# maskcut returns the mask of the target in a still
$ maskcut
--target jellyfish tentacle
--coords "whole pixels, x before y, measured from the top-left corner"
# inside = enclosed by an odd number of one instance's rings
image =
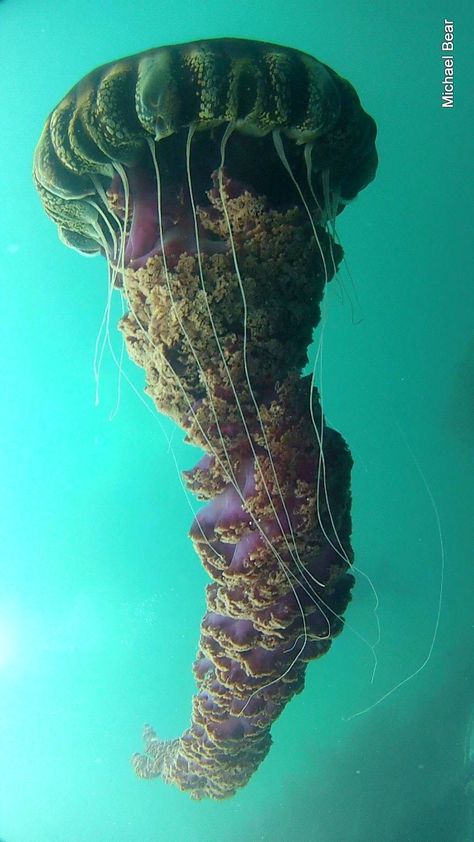
[[[245,376],[265,445],[265,450],[268,456],[283,512],[289,527],[290,536],[293,543],[295,555],[289,545],[286,535],[283,530],[285,543],[296,564],[299,573],[298,577],[293,573],[296,581],[310,597],[315,597],[314,602],[326,621],[328,630],[327,635],[330,635],[330,622],[323,608],[328,608],[325,603],[316,593],[310,579],[317,585],[324,588],[324,583],[319,582],[302,564],[299,557],[291,519],[281,490],[270,447],[266,434],[265,429],[250,381],[247,364],[246,335],[246,315],[247,309],[246,298],[238,262],[231,224],[227,210],[225,195],[222,183],[222,176],[224,161],[224,151],[228,136],[226,131],[221,142],[221,165],[219,171],[220,198],[229,234],[235,270],[244,307],[244,331],[243,354]],[[279,519],[270,497],[262,472],[261,467],[253,447],[251,436],[247,435],[253,451],[259,474],[263,480],[263,484],[273,512],[280,526]],[[288,569],[281,558],[276,558],[293,590],[289,575]],[[244,423],[245,423],[240,407],[238,407]],[[301,608],[302,618],[304,624],[304,613]],[[328,275],[324,265],[326,280]],[[321,252],[321,246],[318,240],[318,246]],[[305,644],[307,636],[305,627]],[[238,400],[234,387],[234,393],[238,402]],[[298,606],[301,607],[298,599]],[[302,575],[304,584],[301,580]]]
[[[159,231],[160,240],[162,245],[164,276],[165,275],[167,289],[173,312],[184,335],[199,372],[200,377],[203,383],[206,384],[206,376],[192,341],[187,333],[177,308],[173,295],[170,277],[170,273],[167,262],[166,251],[164,247],[161,193],[161,181],[158,163],[154,144],[150,143],[149,144],[157,181],[157,207]],[[213,418],[218,432],[220,444],[226,464],[235,485],[237,485],[236,478],[232,474],[232,464],[227,452],[226,445],[222,433],[219,420],[215,408],[212,394],[207,390]]]
[[[95,386],[95,404],[98,405],[100,400],[99,391],[100,376],[105,348],[110,345],[109,329],[113,292],[115,288],[118,272],[118,266],[123,263],[123,253],[125,246],[125,223],[122,231],[120,231],[120,220],[113,214],[119,226],[120,240],[118,244],[111,227],[99,204],[88,199],[88,203],[94,205],[98,213],[105,221],[111,232],[113,245],[112,260],[111,258],[106,240],[99,227],[99,239],[101,243],[107,260],[109,273],[106,304],[102,320],[99,327],[94,350],[93,366]],[[105,202],[105,194],[96,177],[92,176],[92,180],[100,198]],[[126,190],[125,213],[125,219],[127,218],[129,197]],[[101,344],[102,331],[104,331],[104,336]]]
[[[321,245],[316,227],[314,223],[313,216],[310,210],[302,190],[292,170],[287,158],[281,136],[280,129],[274,129],[272,133],[272,137],[278,156],[289,175],[297,191],[308,218],[322,260],[325,279],[325,284],[327,284],[329,279],[329,275],[324,252]]]
[[[227,142],[234,127],[229,123],[221,140],[221,160],[218,172],[219,192],[228,231],[234,265],[244,310],[243,315],[243,364],[245,376],[252,403],[255,409],[257,419],[263,436],[265,449],[269,459],[273,477],[277,487],[280,501],[283,508],[283,513],[289,524],[290,536],[296,556],[296,563],[299,563],[298,554],[291,521],[280,487],[265,429],[251,382],[248,368],[247,333],[247,324],[248,320],[247,309],[247,302],[236,252],[236,248],[226,202],[225,192],[223,186],[223,176],[225,157],[225,151]],[[262,470],[250,436],[248,436],[256,462],[259,473],[270,503],[271,499]],[[239,403],[239,412],[245,424],[245,420]],[[235,386],[233,387],[234,394],[238,402]],[[276,511],[272,505],[273,513],[278,518]],[[287,541],[288,550],[292,553]]]
[[[186,147],[186,159],[189,191],[195,224],[195,231],[197,250],[197,257],[201,287],[203,291],[209,316],[209,320],[219,354],[227,376],[233,395],[261,481],[276,520],[280,525],[278,514],[273,504],[253,441],[249,431],[236,388],[222,349],[208,300],[205,285],[201,254],[199,246],[199,232],[191,177],[190,158],[191,142],[195,127],[190,127],[187,138]],[[219,194],[227,226],[235,270],[243,305],[243,338],[242,343],[243,365],[246,380],[249,392],[264,440],[265,451],[268,456],[274,477],[278,485],[278,479],[276,475],[270,449],[267,441],[264,427],[252,387],[247,362],[247,304],[237,259],[231,225],[226,208],[226,200],[222,182],[226,144],[235,127],[233,123],[229,123],[226,128],[221,141],[221,160],[218,172]],[[281,494],[280,499],[285,515],[290,525],[290,534],[296,551],[291,521]],[[287,541],[288,550],[292,553],[290,546]]]
[[[322,478],[326,504],[335,538],[340,550],[336,548],[327,534],[320,519],[320,524],[325,538],[337,552],[341,554],[341,558],[348,563],[349,559],[339,537],[331,513],[327,490],[325,471],[323,440],[323,426],[322,422],[324,410],[322,395],[322,383],[320,384],[321,404],[321,426],[319,430],[314,417],[313,402],[312,398],[314,386],[314,379],[312,379],[309,396],[309,403],[311,415],[319,447],[319,458],[317,480],[317,497],[318,517],[320,517],[319,492]],[[279,130],[274,130],[272,134],[274,143],[279,157],[288,173],[297,190],[308,217],[322,259],[326,286],[329,278],[325,257],[311,213],[300,186],[288,162]],[[321,336],[316,360],[322,352],[324,335],[325,319],[324,309],[325,305],[323,301]],[[306,150],[311,148],[307,144],[305,150],[305,161],[308,169],[308,156]],[[333,261],[334,274],[337,268]],[[332,243],[329,249],[332,255]]]
[[[322,352],[324,339],[325,317],[325,301],[322,302],[321,335],[312,376],[309,395],[309,403],[312,420],[319,447],[319,459],[317,481],[317,506],[320,525],[325,538],[332,547],[355,571],[359,572],[367,581],[375,599],[375,605],[374,609],[377,626],[377,638],[374,644],[370,644],[365,637],[356,632],[357,636],[366,644],[371,651],[374,659],[374,673],[377,667],[377,659],[375,648],[380,639],[380,624],[377,614],[378,596],[372,580],[367,573],[351,561],[341,541],[332,515],[326,480],[326,470],[323,443],[323,426],[318,427],[314,414],[312,396],[315,385],[315,375],[318,359],[321,358],[320,390],[321,408],[321,420],[324,413],[322,377]],[[297,189],[313,228],[313,233],[317,242],[323,261],[324,257],[310,211],[286,157],[282,141],[278,130],[274,130],[272,134],[278,154]],[[338,547],[336,547],[326,531],[319,514],[320,509],[319,498],[321,483],[323,487],[326,507],[329,517],[333,535]],[[316,206],[320,206],[313,187],[311,178],[312,166],[311,162],[312,144],[305,144],[305,154],[308,184]],[[337,270],[332,247],[333,239],[330,237],[330,253],[334,275]],[[335,218],[335,210],[332,210],[333,220],[333,227]],[[324,262],[325,273],[328,271]],[[338,202],[337,193],[334,200]],[[330,195],[327,187],[326,194]]]
[[[377,592],[372,579],[363,569],[350,560],[339,538],[332,516],[327,492],[325,459],[321,436],[322,430],[318,428],[314,415],[311,396],[316,383],[316,369],[318,361],[321,355],[320,391],[322,412],[324,408],[322,392],[322,350],[325,321],[325,302],[322,304],[322,330],[314,365],[311,380],[309,403],[312,420],[319,446],[324,492],[332,527],[333,533],[342,553],[341,557],[348,561],[352,569],[362,575],[367,581],[375,600],[374,613],[377,629],[376,641],[371,645],[363,636],[362,641],[371,649],[374,659],[374,673],[377,666],[377,658],[375,652],[375,648],[380,641],[381,635],[380,621],[377,612],[379,600]],[[305,156],[308,186],[316,206],[320,207],[319,202],[312,183],[312,144],[305,144]],[[337,271],[333,249],[333,242],[339,243],[336,232],[335,221],[335,211],[333,210],[327,221],[331,225],[330,252],[333,276]],[[319,488],[319,471],[318,473],[318,490]],[[325,535],[329,542],[329,536]],[[328,189],[325,194],[328,195]]]

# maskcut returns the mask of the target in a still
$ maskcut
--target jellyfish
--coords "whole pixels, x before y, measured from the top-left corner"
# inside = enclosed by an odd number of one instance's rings
[[[354,582],[351,540],[351,454],[342,436],[326,423],[314,375],[303,375],[325,288],[337,272],[343,253],[335,231],[336,216],[376,174],[375,122],[366,114],[352,85],[311,55],[281,46],[242,39],[215,39],[158,48],[99,67],[72,88],[47,119],[34,157],[34,181],[47,214],[56,222],[62,241],[85,254],[103,254],[108,263],[108,303],[114,291],[122,297],[126,311],[118,324],[130,358],[146,372],[146,391],[159,411],[172,418],[204,455],[183,477],[184,485],[203,505],[196,511],[190,530],[191,541],[209,577],[193,670],[196,684],[189,725],[177,739],[160,739],[150,725],[145,727],[143,752],[133,756],[133,768],[140,778],[160,778],[199,798],[224,799],[243,787],[271,749],[271,727],[292,697],[303,689],[307,664],[325,654],[342,629]]]

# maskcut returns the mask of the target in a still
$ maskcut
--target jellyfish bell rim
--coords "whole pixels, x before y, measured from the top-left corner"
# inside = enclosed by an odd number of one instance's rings
[[[302,51],[262,41],[219,38],[153,48],[97,67],[81,79],[56,106],[48,117],[34,155],[34,179],[46,211],[58,225],[61,242],[86,255],[104,254],[114,272],[143,267],[151,256],[168,252],[170,267],[180,253],[196,254],[200,249],[193,232],[199,221],[181,220],[181,227],[160,231],[158,204],[163,201],[155,152],[160,165],[167,148],[182,146],[182,161],[186,145],[178,139],[187,133],[186,156],[192,139],[194,157],[199,138],[213,138],[220,133],[228,155],[237,140],[240,147],[233,160],[248,154],[248,142],[259,141],[260,148],[249,153],[267,160],[279,143],[278,157],[293,156],[293,164],[284,163],[296,188],[293,166],[298,154],[307,164],[308,198],[322,219],[333,220],[375,175],[377,157],[375,149],[376,123],[363,109],[353,86],[324,63]],[[131,221],[123,219],[123,230],[108,236],[117,219],[108,191],[119,173],[122,183],[123,206]],[[155,200],[150,202],[150,186],[144,191],[131,190],[133,171],[143,166],[156,190]],[[259,180],[266,164],[252,170],[256,181],[234,173],[234,180],[268,196],[268,162],[266,189]],[[153,236],[138,236],[138,216],[150,228],[150,220],[140,210],[146,200],[155,217]],[[302,203],[286,173],[276,179],[271,180],[287,186],[278,190],[293,192],[292,205]],[[205,250],[217,252],[229,247],[214,242],[201,232]],[[313,177],[323,186],[326,172],[327,195],[318,187],[319,200],[312,185]],[[138,251],[131,243],[133,230],[145,245]],[[334,154],[342,132],[344,154]],[[222,84],[213,77],[226,65]],[[127,239],[123,248],[112,245]],[[269,141],[262,152],[262,142]]]
[[[51,112],[35,150],[34,175],[46,210],[58,224],[62,207],[66,216],[64,228],[70,228],[71,213],[55,200],[80,202],[82,207],[97,194],[88,181],[93,174],[113,178],[114,162],[128,166],[140,159],[148,137],[159,143],[191,125],[194,133],[199,134],[232,124],[233,131],[242,136],[263,138],[276,129],[297,147],[315,144],[314,173],[328,162],[319,160],[316,147],[337,127],[343,102],[349,91],[357,118],[365,127],[366,142],[375,150],[375,123],[363,109],[352,86],[330,68],[309,54],[290,47],[249,39],[217,38],[154,48],[106,64],[93,70],[77,83]],[[225,64],[228,74],[221,86],[201,81],[199,91],[190,91],[191,70],[199,61],[212,70]],[[361,181],[353,171],[361,160],[353,159],[348,172],[341,173],[341,180],[351,184],[351,191],[340,190],[344,198],[351,199],[374,177],[377,157],[374,153],[370,170]],[[255,99],[249,112],[242,116],[238,111],[243,97],[238,72],[247,74],[243,81],[253,80]],[[91,230],[80,222],[80,208],[74,208],[73,229],[89,238]],[[306,88],[292,100],[293,85],[306,80]],[[180,87],[173,73],[176,68],[189,74]],[[276,96],[277,84],[283,80],[288,84],[284,95]],[[84,224],[90,217],[90,209],[83,212]],[[266,97],[273,107],[272,113],[265,105]],[[345,171],[347,161],[338,164]],[[124,122],[123,131],[116,128]],[[292,124],[291,117],[299,120]]]

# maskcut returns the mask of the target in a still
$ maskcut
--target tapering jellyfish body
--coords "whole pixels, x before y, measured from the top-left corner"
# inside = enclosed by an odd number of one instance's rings
[[[350,504],[351,455],[342,437],[325,423],[313,378],[302,376],[324,289],[337,270],[343,251],[331,235],[336,215],[376,174],[375,123],[363,110],[352,86],[316,59],[291,49],[252,41],[221,39],[160,48],[98,68],[76,85],[49,116],[35,154],[34,179],[45,208],[67,244],[86,253],[102,252],[109,264],[109,290],[120,289],[128,311],[119,324],[131,359],[146,370],[147,391],[158,409],[174,419],[205,455],[183,480],[204,505],[195,516],[189,536],[210,578],[194,669],[197,687],[189,726],[178,739],[160,740],[150,726],[145,729],[145,751],[132,759],[136,773],[143,778],[160,777],[197,797],[226,798],[244,785],[269,751],[272,725],[291,698],[303,688],[307,663],[323,655],[341,630],[353,583]]]

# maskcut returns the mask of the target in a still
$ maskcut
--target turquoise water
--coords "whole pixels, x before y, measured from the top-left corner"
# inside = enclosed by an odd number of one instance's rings
[[[474,15],[470,3],[439,3],[275,2],[68,2],[0,1],[0,60],[2,71],[1,191],[2,212],[0,232],[2,305],[1,360],[0,833],[6,842],[185,842],[261,840],[280,842],[468,842],[472,837],[469,797],[470,723],[474,699],[473,546],[474,300],[472,281],[472,97],[468,99]],[[350,269],[329,289],[324,344],[324,406],[329,422],[344,434],[353,452],[353,536],[357,563],[376,588],[381,632],[374,680],[371,644],[377,637],[374,595],[360,574],[344,632],[326,658],[309,666],[305,691],[292,701],[273,729],[274,748],[246,788],[227,803],[196,802],[162,783],[135,780],[128,757],[141,746],[142,723],[151,721],[162,737],[175,737],[187,726],[194,684],[191,671],[204,603],[205,575],[186,535],[191,517],[169,447],[181,469],[193,466],[199,453],[182,444],[182,432],[147,408],[124,382],[117,412],[117,374],[111,359],[104,361],[97,407],[91,360],[106,299],[106,263],[86,259],[60,244],[54,225],[45,217],[31,183],[31,157],[46,115],[67,90],[93,66],[158,45],[219,35],[258,38],[294,46],[318,56],[352,82],[378,125],[379,172],[376,179],[339,218],[339,231]],[[456,108],[441,109],[441,43],[446,15],[455,19]],[[144,380],[130,362],[126,369],[140,393]],[[443,585],[438,634],[430,652]]]

